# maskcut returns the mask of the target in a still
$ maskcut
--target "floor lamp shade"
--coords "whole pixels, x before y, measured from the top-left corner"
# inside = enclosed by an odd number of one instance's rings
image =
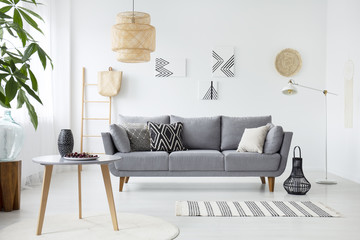
[[[146,62],[150,61],[150,53],[155,50],[155,42],[156,32],[154,27],[150,25],[150,15],[146,13],[140,12],[122,12],[117,15],[117,23],[112,28],[112,50],[118,53],[117,60],[121,62],[132,63]]]

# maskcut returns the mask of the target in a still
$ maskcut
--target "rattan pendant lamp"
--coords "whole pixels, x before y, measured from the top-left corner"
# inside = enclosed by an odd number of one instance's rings
[[[116,20],[116,24],[112,28],[112,50],[118,53],[117,60],[121,62],[130,63],[135,63],[146,62],[150,61],[150,53],[155,50],[155,38],[156,32],[154,27],[150,25],[150,15],[146,13],[134,11],[134,0],[133,1],[133,11],[127,12],[122,12],[118,14]]]

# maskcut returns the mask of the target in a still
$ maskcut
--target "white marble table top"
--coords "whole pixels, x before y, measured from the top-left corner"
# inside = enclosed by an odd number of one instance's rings
[[[44,165],[76,165],[97,164],[107,164],[121,159],[121,157],[112,155],[100,155],[98,159],[94,160],[80,160],[76,161],[72,160],[67,160],[63,158],[59,155],[45,155],[47,156],[42,156],[33,158],[32,161],[39,164]]]

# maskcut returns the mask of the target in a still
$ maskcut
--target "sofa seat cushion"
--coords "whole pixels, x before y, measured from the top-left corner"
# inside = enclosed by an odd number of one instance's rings
[[[169,153],[160,151],[156,152],[144,151],[145,152],[116,153],[115,155],[123,158],[119,161],[115,161],[115,168],[122,171],[169,171]]]
[[[224,171],[224,165],[223,154],[216,150],[187,150],[189,151],[173,152],[169,156],[169,170],[172,171]]]
[[[260,171],[258,172],[265,171],[274,171],[278,170],[280,162],[281,157],[279,153],[271,154],[264,154],[248,152],[237,152],[234,150],[227,150],[222,152],[224,156],[225,162],[225,171]]]

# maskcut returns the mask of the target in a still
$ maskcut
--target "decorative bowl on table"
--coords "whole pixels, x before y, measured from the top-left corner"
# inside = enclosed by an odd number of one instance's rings
[[[87,153],[84,152],[80,153],[74,152],[76,153],[70,153],[66,154],[63,158],[67,160],[80,161],[90,160],[94,160],[98,159],[98,155],[94,155]]]

